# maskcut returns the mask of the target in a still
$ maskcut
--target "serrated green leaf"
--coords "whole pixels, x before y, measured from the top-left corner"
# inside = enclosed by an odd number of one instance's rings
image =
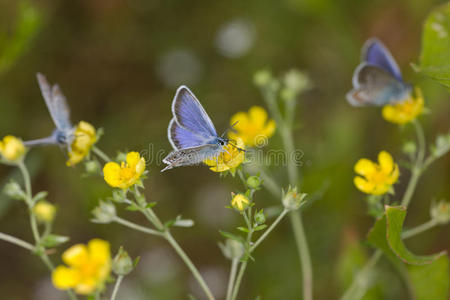
[[[419,71],[423,74],[429,77],[450,89],[450,8],[450,3],[446,3],[432,11],[426,20],[423,28],[422,41],[422,48],[420,58],[420,64]]]
[[[419,256],[414,254],[407,249],[404,244],[401,237],[403,227],[403,223],[406,216],[406,211],[405,207],[399,206],[389,206],[385,205],[385,213],[382,217],[378,219],[368,235],[368,239],[369,243],[381,249],[390,257],[396,257],[407,264],[418,265],[430,264],[441,256],[446,252],[441,252],[433,255],[423,256]]]
[[[50,247],[54,247],[66,242],[69,240],[69,237],[53,234],[48,234],[50,235],[46,235],[41,241],[41,244],[45,247],[49,248]]]
[[[408,267],[408,271],[415,297],[416,300],[426,300],[430,299],[437,300],[444,300],[448,299],[449,281],[449,263],[447,255],[443,255],[430,264],[426,265],[416,266],[412,265]]]

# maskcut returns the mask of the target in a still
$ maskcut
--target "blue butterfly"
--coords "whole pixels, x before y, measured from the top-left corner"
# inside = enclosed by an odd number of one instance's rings
[[[375,38],[371,38],[365,44],[362,51],[362,62],[356,69],[352,78],[353,88],[346,96],[349,103],[354,106],[361,106],[368,105],[381,106],[400,102],[409,98],[412,90],[412,86],[404,82],[402,78],[401,72],[396,62],[389,51],[380,41]]]
[[[194,94],[185,86],[180,86],[177,91],[172,104],[172,109],[173,117],[168,126],[168,138],[174,150],[165,157],[163,161],[167,166],[161,172],[175,167],[193,165],[201,163],[206,159],[217,158],[222,152],[226,151],[224,147],[230,143],[230,139],[219,137],[211,120]]]
[[[41,92],[56,128],[50,136],[44,138],[23,142],[27,147],[34,146],[56,144],[62,146],[67,146],[69,150],[74,139],[74,133],[75,129],[70,120],[70,110],[65,97],[57,84],[51,86],[47,81],[45,76],[37,72],[37,78],[41,91]]]

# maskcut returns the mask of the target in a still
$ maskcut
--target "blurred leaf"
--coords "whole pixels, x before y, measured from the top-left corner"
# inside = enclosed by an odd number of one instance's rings
[[[227,238],[241,242],[242,241],[242,237],[235,235],[231,233],[225,231],[219,230],[220,234],[226,238]]]
[[[420,72],[450,89],[450,3],[447,3],[434,10],[429,16],[425,22],[423,30],[422,43],[422,47],[420,59]]]
[[[0,74],[6,72],[25,51],[29,48],[28,46],[30,42],[35,35],[41,24],[41,13],[28,1],[19,1],[18,18],[16,27],[12,36],[8,38],[3,33],[0,37]]]
[[[260,225],[254,228],[255,233],[257,231],[259,231],[264,229],[268,226],[265,224],[261,224],[263,225]]]
[[[448,299],[449,281],[449,271],[448,264],[449,264],[447,255],[443,255],[430,264],[419,266],[409,266],[408,271],[413,287],[416,300],[426,300],[430,299],[437,300],[443,300]]]
[[[389,206],[385,205],[385,213],[382,217],[378,219],[368,235],[368,242],[384,251],[388,256],[395,257],[408,264],[417,265],[430,264],[441,256],[446,252],[441,252],[433,255],[421,256],[416,255],[406,249],[401,237],[403,227],[403,223],[406,215],[406,209],[401,206]]]
[[[69,240],[69,237],[58,235],[52,234],[50,234],[46,236],[41,240],[42,245],[48,248],[49,247],[54,247],[66,242]]]

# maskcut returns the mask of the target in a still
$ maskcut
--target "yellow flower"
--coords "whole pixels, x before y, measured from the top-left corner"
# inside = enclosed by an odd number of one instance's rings
[[[62,260],[69,267],[62,265],[56,267],[52,273],[52,280],[55,287],[62,290],[73,289],[76,293],[84,295],[90,294],[103,287],[105,281],[109,276],[111,268],[111,262],[110,247],[108,242],[100,239],[92,239],[87,245],[81,244],[74,245],[65,251],[62,256]]]
[[[0,153],[3,158],[9,162],[17,162],[22,159],[26,151],[25,147],[21,140],[19,138],[9,135],[4,137],[2,141],[0,141]]]
[[[80,121],[76,127],[74,135],[74,139],[71,145],[71,149],[68,154],[70,159],[66,162],[68,166],[72,166],[78,163],[84,159],[88,154],[91,148],[97,141],[96,130],[92,125],[84,121]]]
[[[126,156],[126,162],[122,162],[120,166],[117,162],[109,162],[104,166],[103,171],[105,180],[110,186],[125,189],[137,183],[141,176],[145,170],[145,159],[140,156],[138,152],[129,152]]]
[[[354,179],[355,186],[361,191],[368,194],[376,195],[380,195],[384,194],[390,190],[392,185],[398,180],[399,174],[399,170],[398,165],[394,163],[392,156],[387,151],[381,151],[378,156],[378,164],[369,160],[364,158],[359,160],[354,167],[355,172],[362,176],[356,176]]]
[[[382,110],[382,115],[385,120],[392,123],[400,124],[404,124],[412,121],[424,112],[424,99],[421,91],[418,87],[415,90],[415,96],[411,95],[408,99],[399,103],[391,105],[385,105]]]
[[[245,152],[237,148],[244,149],[244,144],[241,138],[236,138],[236,146],[229,144],[223,148],[226,150],[220,154],[216,159],[214,158],[205,160],[204,163],[208,165],[212,171],[217,172],[223,172],[229,170],[233,171],[236,168],[244,161],[245,157]]]
[[[56,211],[56,209],[54,205],[48,202],[43,200],[44,201],[39,201],[33,208],[33,212],[37,218],[39,222],[49,223],[53,221]]]
[[[234,195],[231,201],[231,203],[232,207],[240,211],[243,211],[248,206],[249,202],[249,200],[245,195],[241,194],[238,194]]]
[[[234,128],[237,132],[230,131],[228,135],[230,139],[234,139],[241,138],[246,146],[252,147],[253,146],[263,146],[267,144],[268,138],[272,136],[275,132],[276,124],[274,120],[268,120],[268,116],[266,111],[262,107],[258,106],[254,106],[249,109],[248,113],[243,112],[239,112],[232,116],[230,123],[231,125],[235,124]]]

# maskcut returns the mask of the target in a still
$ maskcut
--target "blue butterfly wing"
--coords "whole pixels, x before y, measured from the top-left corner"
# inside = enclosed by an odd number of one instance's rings
[[[61,131],[65,133],[69,133],[72,129],[72,125],[70,119],[70,110],[65,97],[60,89],[58,85],[50,86],[45,76],[39,73],[38,72],[37,77],[38,81],[41,91],[43,97],[45,101],[51,116],[54,122],[56,127]]]
[[[376,66],[385,70],[391,74],[400,81],[402,81],[402,77],[400,69],[395,60],[389,51],[382,42],[375,38],[370,38],[365,44],[363,48],[363,55],[362,60],[368,64]]]
[[[168,137],[172,147],[176,150],[195,147],[206,144],[209,141],[203,136],[195,133],[182,127],[176,122],[174,117],[170,122],[168,128]]]
[[[179,126],[188,131],[209,141],[218,136],[217,135],[214,125],[200,103],[191,91],[185,86],[180,86],[177,91],[172,104],[172,111],[176,122]]]
[[[347,99],[350,104],[354,106],[359,106],[370,105],[381,106],[402,101],[409,97],[411,90],[411,86],[400,81],[389,72],[381,68],[366,63],[362,63],[356,68],[353,78],[354,89],[347,94]]]

